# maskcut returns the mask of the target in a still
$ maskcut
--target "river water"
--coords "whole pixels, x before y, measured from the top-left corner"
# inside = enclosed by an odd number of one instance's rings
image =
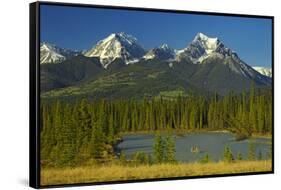
[[[271,146],[271,138],[253,138],[240,141],[236,141],[234,135],[230,133],[226,132],[202,132],[198,133],[191,133],[181,136],[172,135],[175,141],[176,157],[177,161],[184,162],[191,162],[201,160],[207,153],[212,161],[218,161],[223,159],[223,154],[225,146],[229,146],[235,158],[239,151],[242,155],[242,159],[247,159],[249,147],[250,142],[254,146],[256,155],[257,158],[266,159],[269,154]],[[153,155],[153,150],[154,134],[131,134],[129,135],[125,135],[122,142],[118,144],[116,148],[118,152],[123,151],[128,159],[130,159],[135,152],[144,152]],[[198,149],[197,154],[191,151],[192,147],[197,147]]]

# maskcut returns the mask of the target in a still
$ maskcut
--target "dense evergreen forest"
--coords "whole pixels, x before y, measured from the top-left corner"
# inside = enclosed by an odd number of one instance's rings
[[[185,96],[181,96],[171,99],[161,97],[148,99],[136,100],[132,99],[128,100],[94,100],[90,101],[85,99],[79,100],[75,102],[67,102],[58,100],[50,102],[41,102],[41,158],[42,166],[59,166],[83,164],[90,161],[97,162],[103,162],[114,159],[114,145],[121,140],[120,133],[143,131],[187,131],[210,130],[227,130],[237,134],[237,138],[247,138],[254,134],[271,134],[272,130],[272,94],[271,90],[264,90],[262,91],[251,88],[250,92],[238,94],[230,93],[222,98],[217,95],[211,97],[197,96],[191,95]],[[172,154],[169,159],[174,159]]]

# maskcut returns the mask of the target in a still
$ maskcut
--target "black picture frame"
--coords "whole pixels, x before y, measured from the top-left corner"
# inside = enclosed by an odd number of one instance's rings
[[[65,187],[106,184],[134,183],[137,182],[162,181],[167,180],[178,180],[200,178],[225,177],[250,175],[269,174],[274,174],[274,97],[274,17],[272,16],[254,15],[225,13],[179,10],[171,10],[151,8],[117,6],[84,4],[74,3],[65,3],[41,1],[39,2],[29,3],[29,38],[30,66],[29,91],[29,124],[30,122],[29,131],[29,187],[38,188]],[[227,16],[235,17],[256,18],[270,19],[272,24],[272,71],[272,98],[273,102],[272,113],[273,113],[272,118],[273,125],[272,132],[272,170],[264,172],[252,172],[229,174],[206,175],[202,176],[182,177],[161,178],[155,179],[146,179],[136,180],[118,181],[87,183],[66,184],[60,185],[52,185],[42,186],[40,183],[40,116],[39,112],[40,110],[40,5],[51,5],[73,7],[98,8],[108,9],[127,10],[150,12],[180,13],[183,14],[206,15]]]

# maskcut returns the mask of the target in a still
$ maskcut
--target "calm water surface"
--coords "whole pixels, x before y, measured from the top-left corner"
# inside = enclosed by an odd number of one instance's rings
[[[234,135],[230,133],[222,132],[202,132],[198,133],[193,133],[182,136],[178,136],[174,135],[173,138],[175,139],[176,151],[176,159],[181,162],[190,162],[195,161],[200,159],[207,154],[210,156],[211,160],[218,161],[222,159],[223,155],[224,148],[227,144],[230,147],[235,157],[239,151],[241,152],[243,159],[247,159],[249,145],[250,141],[254,145],[256,154],[258,157],[261,153],[262,159],[266,159],[268,155],[271,145],[271,139],[267,138],[255,138],[239,141],[235,141]],[[152,155],[153,149],[154,135],[150,134],[136,134],[134,135],[125,135],[122,142],[117,145],[117,152],[123,151],[129,160],[133,154],[138,151],[144,152]],[[198,147],[199,151],[198,153],[192,153],[190,149],[194,146]]]

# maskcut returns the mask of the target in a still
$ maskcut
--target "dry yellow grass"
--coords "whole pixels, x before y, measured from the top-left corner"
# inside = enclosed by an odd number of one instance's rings
[[[230,174],[248,172],[254,172],[271,171],[272,164],[270,159],[265,161],[243,161],[232,163],[227,163],[223,162],[202,164],[198,163],[176,164],[162,164],[147,166],[144,165],[132,167],[134,166],[109,165],[103,166],[87,166],[72,168],[56,168],[42,169],[41,174],[41,185],[49,185],[68,184],[77,183],[100,182],[126,180],[141,179],[164,178],[171,177],[194,176],[208,175],[219,174]]]

